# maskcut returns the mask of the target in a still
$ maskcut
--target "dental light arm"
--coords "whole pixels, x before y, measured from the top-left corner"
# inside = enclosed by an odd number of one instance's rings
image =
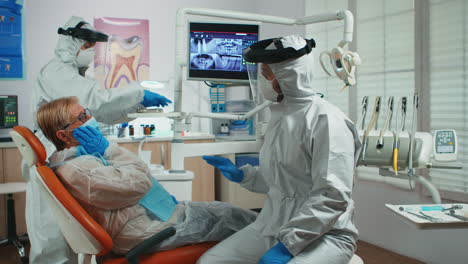
[[[348,43],[352,42],[353,36],[353,29],[354,21],[352,13],[348,9],[343,11],[327,13],[311,16],[304,17],[297,20],[297,24],[301,24],[303,25],[315,23],[324,22],[335,20],[344,20],[344,33],[343,38],[337,46],[344,47]]]
[[[210,113],[192,112],[188,114],[185,120],[185,124],[190,125],[191,123],[191,119],[194,117],[210,118],[215,119],[219,119],[240,120],[244,120],[248,119],[260,111],[274,103],[271,101],[265,101],[265,102],[243,115],[218,113]]]

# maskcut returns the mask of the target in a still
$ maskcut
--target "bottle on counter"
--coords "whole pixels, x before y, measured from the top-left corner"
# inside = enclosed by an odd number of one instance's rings
[[[147,137],[148,136],[151,134],[151,130],[149,125],[145,125],[144,129],[144,133]]]

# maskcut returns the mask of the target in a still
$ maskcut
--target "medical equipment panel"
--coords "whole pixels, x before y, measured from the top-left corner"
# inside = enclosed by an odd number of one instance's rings
[[[11,136],[10,138],[9,133],[13,127],[18,125],[18,97],[15,95],[0,95],[0,142],[4,142],[11,141]]]
[[[446,129],[442,130],[438,130],[434,131],[433,140],[434,138],[433,146],[434,150],[433,148],[434,160],[444,162],[457,161],[457,154],[458,150],[457,145],[458,142],[455,130],[451,129]]]
[[[0,129],[9,128],[11,128],[17,125],[18,125],[18,105],[17,96],[13,95],[0,95]]]
[[[243,57],[243,50],[258,41],[259,28],[259,24],[238,24],[216,23],[189,22],[188,67],[188,79],[197,80],[224,82],[248,82],[248,77],[246,63]]]

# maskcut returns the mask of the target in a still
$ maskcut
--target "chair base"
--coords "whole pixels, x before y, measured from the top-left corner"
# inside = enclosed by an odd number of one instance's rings
[[[27,234],[19,236],[17,235],[16,228],[15,206],[14,203],[13,194],[8,192],[7,207],[7,237],[1,240],[0,239],[0,244],[9,244],[14,245],[17,249],[18,253],[20,257],[21,263],[29,263],[27,255],[26,257],[26,252],[24,247],[21,242],[28,241],[28,237]]]
[[[354,254],[352,258],[349,263],[350,264],[364,264],[363,260],[357,255]]]
[[[24,246],[23,246],[22,242],[28,241],[28,237],[25,233],[25,235],[9,237],[4,239],[0,240],[0,245],[6,244],[15,246],[20,257],[21,264],[25,264],[29,263],[29,259],[26,255],[26,251]]]

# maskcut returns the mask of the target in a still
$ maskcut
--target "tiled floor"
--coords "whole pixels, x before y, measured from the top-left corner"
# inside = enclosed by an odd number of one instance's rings
[[[362,241],[358,241],[358,248],[356,254],[361,257],[365,264],[395,264],[399,263],[410,264],[421,264],[425,263],[411,258],[399,255],[390,251],[384,249]],[[4,245],[0,245],[0,264],[15,264],[20,263],[20,259],[16,251],[16,248],[11,245],[6,246]],[[26,245],[27,251],[29,254],[29,245]]]

